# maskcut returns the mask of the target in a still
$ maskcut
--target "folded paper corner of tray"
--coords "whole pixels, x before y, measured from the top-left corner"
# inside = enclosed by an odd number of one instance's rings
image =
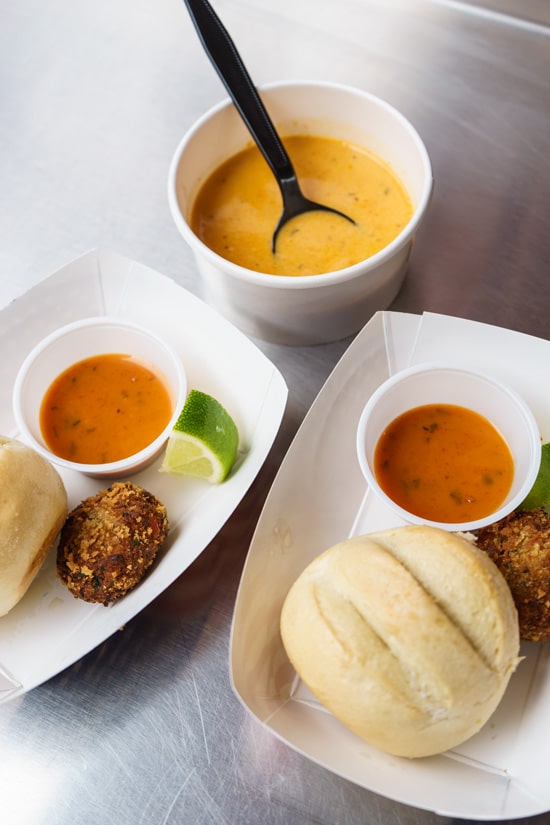
[[[22,683],[17,680],[0,661],[0,704],[10,698],[15,694],[20,692],[23,688]]]

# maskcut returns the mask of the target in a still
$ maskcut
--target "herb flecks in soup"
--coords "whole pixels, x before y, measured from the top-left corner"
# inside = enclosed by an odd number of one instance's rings
[[[90,357],[76,363],[59,375],[46,392],[40,409],[40,423],[42,434],[48,447],[58,456],[78,463],[97,464],[117,461],[139,452],[154,440],[169,422],[173,409],[170,393],[162,377],[151,367],[128,355],[112,353]]]
[[[356,221],[355,225],[338,216],[318,211],[299,216],[284,226],[278,238],[276,254],[272,253],[272,235],[282,210],[281,194],[271,171],[256,146],[251,146],[226,161],[205,181],[194,202],[190,220],[193,231],[211,249],[221,256],[245,268],[270,274],[294,276],[319,274],[344,268],[368,258],[388,245],[405,227],[413,213],[412,203],[405,187],[387,164],[371,153],[353,144],[330,138],[297,134],[283,139],[305,195],[315,201],[342,211]]]
[[[383,432],[376,447],[374,459],[374,471],[379,484],[388,496],[400,506],[417,516],[442,523],[459,523],[485,517],[498,508],[508,493],[513,480],[514,462],[508,445],[493,424],[480,414],[464,407],[444,404],[434,404],[414,408],[397,417]]]

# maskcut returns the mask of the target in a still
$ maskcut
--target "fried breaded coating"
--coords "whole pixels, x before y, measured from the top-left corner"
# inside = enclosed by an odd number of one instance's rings
[[[476,534],[478,546],[487,553],[500,570],[509,585],[518,612],[520,635],[523,640],[541,642],[550,639],[550,515],[541,507],[530,511],[515,511],[503,519],[479,530]]]
[[[121,598],[139,583],[154,560],[168,533],[168,520],[165,506],[151,493],[129,482],[115,482],[107,489],[81,502],[69,515],[61,531],[57,554],[57,574],[77,599],[107,605]]]

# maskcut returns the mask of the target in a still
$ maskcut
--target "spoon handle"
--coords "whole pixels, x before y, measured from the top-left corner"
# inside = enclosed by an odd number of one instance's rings
[[[282,181],[295,177],[293,166],[269,116],[230,36],[207,0],[184,0],[204,48],[234,103],[278,181],[280,186]]]

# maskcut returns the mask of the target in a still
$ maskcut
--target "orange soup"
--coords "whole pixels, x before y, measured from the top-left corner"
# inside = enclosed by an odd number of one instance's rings
[[[207,246],[221,256],[248,269],[271,274],[293,276],[318,274],[347,267],[375,254],[389,244],[405,227],[413,213],[412,203],[405,188],[388,164],[369,152],[351,143],[324,137],[296,135],[283,140],[305,194],[310,199],[342,211],[356,221],[355,225],[338,216],[316,211],[295,218],[282,229],[277,242],[276,255],[272,251],[272,235],[282,210],[282,198],[273,174],[256,145],[249,147],[226,161],[205,181],[193,205],[190,221],[193,231]]]
[[[170,393],[161,376],[151,367],[128,355],[120,354],[105,354],[88,358],[76,363],[59,375],[46,392],[40,409],[40,424],[43,437],[50,450],[60,457],[79,463],[97,464],[113,462],[137,453],[155,439],[169,422],[173,409]]]
[[[484,417],[469,409],[454,405],[434,404],[414,408],[397,417],[383,432],[376,447],[374,459],[375,476],[385,493],[400,506],[419,517],[443,523],[454,523],[471,521],[488,515],[500,506],[512,485],[514,470],[513,457],[507,444],[495,427]]]

